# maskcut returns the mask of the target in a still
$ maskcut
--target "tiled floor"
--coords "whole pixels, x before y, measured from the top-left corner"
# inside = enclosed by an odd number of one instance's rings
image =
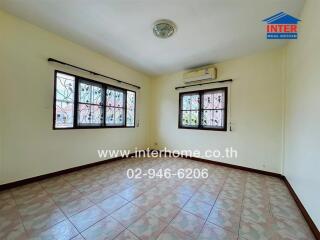
[[[310,240],[314,239],[300,212],[295,204],[283,182],[275,178],[184,159],[131,159],[118,161],[31,184],[0,193],[0,239],[42,239],[47,240],[56,239],[60,240],[67,239],[79,240],[83,239],[150,240],[154,239],[169,240],[173,239],[230,240]],[[160,169],[170,168],[174,171],[181,168],[207,168],[210,176],[206,179],[178,179],[177,177],[169,179],[151,179],[145,178],[132,180],[127,178],[126,173],[127,168],[141,168],[144,172],[151,168]]]

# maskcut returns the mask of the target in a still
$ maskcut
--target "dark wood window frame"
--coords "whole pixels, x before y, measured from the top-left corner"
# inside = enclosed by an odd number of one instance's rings
[[[136,91],[131,90],[119,87],[101,82],[90,79],[58,70],[55,70],[54,77],[54,87],[53,110],[53,129],[56,130],[80,129],[86,129],[107,128],[135,128],[136,124]],[[89,83],[91,83],[94,85],[98,85],[102,86],[102,89],[104,93],[102,97],[103,104],[101,105],[103,113],[103,120],[101,124],[97,125],[84,125],[78,124],[78,107],[81,103],[79,100],[79,84],[82,80]],[[71,76],[75,78],[75,90],[73,107],[73,127],[56,127],[56,87],[57,75],[58,73],[65,74]],[[124,92],[124,123],[123,125],[106,125],[106,90],[108,87],[113,89],[120,90]],[[127,92],[134,92],[134,121],[133,126],[127,126]]]
[[[179,101],[178,128],[183,129],[205,130],[218,131],[227,131],[228,108],[228,87],[223,87],[219,88],[216,88],[200,90],[195,91],[181,92],[179,94]],[[224,91],[224,108],[218,110],[224,110],[223,128],[215,127],[204,127],[202,124],[202,112],[207,109],[203,109],[203,96],[206,92],[215,91],[222,91],[220,90]],[[199,113],[198,118],[199,124],[196,126],[186,126],[182,125],[182,112],[184,111],[182,108],[182,103],[183,105],[182,99],[183,95],[187,95],[185,94],[199,94],[199,100],[200,98],[199,105],[199,110],[198,108]]]

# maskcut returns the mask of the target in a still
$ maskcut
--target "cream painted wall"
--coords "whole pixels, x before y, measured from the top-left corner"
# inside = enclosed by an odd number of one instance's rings
[[[3,184],[3,177],[2,177],[4,173],[3,164],[2,166],[3,162],[3,123],[4,111],[3,113],[4,108],[3,104],[4,102],[2,97],[3,95],[3,90],[1,82],[1,79],[3,79],[2,72],[1,70],[0,72],[0,113],[1,111],[0,118],[0,184]],[[1,53],[0,55],[1,56]],[[1,57],[0,58],[1,60]]]
[[[285,123],[286,127],[285,148],[284,175],[286,176],[318,228],[320,228],[320,190],[319,192],[320,180],[319,174],[320,166],[319,148],[320,138],[320,112],[319,108],[320,100],[320,96],[319,92],[320,88],[320,33],[318,29],[320,25],[319,15],[320,5],[320,1],[316,0],[307,0],[301,18],[299,37],[298,41],[293,41],[288,45],[286,57],[287,67],[286,90],[286,119]]]
[[[229,61],[217,64],[218,74],[220,80],[232,78],[234,81],[231,85],[231,112],[232,132],[207,131],[201,130],[178,129],[178,91],[173,90],[175,86],[182,85],[182,72],[174,74],[158,77],[152,84],[153,110],[153,143],[158,143],[158,148],[166,147],[171,150],[177,149],[178,150],[189,149],[202,151],[202,157],[207,149],[214,149],[224,150],[226,146],[238,150],[238,159],[232,159],[220,158],[215,160],[248,167],[281,173],[282,163],[282,140],[283,136],[282,132],[283,116],[283,52],[280,48],[275,50]],[[205,88],[224,86],[216,84]],[[197,88],[190,88],[183,91],[194,90]]]
[[[3,130],[1,134],[3,141],[3,152],[0,164],[1,182],[5,183],[85,164],[100,160],[97,153],[97,149],[133,149],[137,147],[144,150],[149,144],[149,111],[150,77],[124,66],[98,54],[10,15],[0,11],[0,27],[1,31],[0,44],[0,64],[2,97],[4,104],[1,114]],[[136,84],[142,87],[138,97],[138,103],[140,127],[132,129],[99,129],[77,130],[52,130],[52,117],[54,70],[58,69],[88,77],[87,74],[47,63],[47,57],[52,57]],[[106,81],[104,78],[99,81]]]

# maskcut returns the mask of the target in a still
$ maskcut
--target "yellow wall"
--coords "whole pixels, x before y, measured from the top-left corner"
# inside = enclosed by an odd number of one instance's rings
[[[2,97],[3,95],[2,81],[3,77],[2,75],[2,71],[0,71],[0,184],[4,183],[3,182],[3,176],[4,172],[3,163],[3,127],[4,111],[3,113],[4,107],[4,101]],[[1,58],[1,51],[0,53],[0,60]]]
[[[137,147],[144,150],[149,144],[149,107],[150,81],[149,77],[78,45],[3,12],[0,12],[0,27],[1,31],[0,44],[1,101],[4,105],[1,110],[1,120],[3,145],[2,154],[3,158],[0,158],[0,182],[5,183],[81,165],[100,160],[97,154],[97,149],[133,149]],[[47,57],[52,57],[130,82],[141,86],[142,88],[138,97],[138,114],[140,127],[132,129],[99,129],[77,130],[52,130],[52,117],[54,70],[58,69],[92,78],[87,74],[47,63]],[[106,79],[97,79],[102,82]]]
[[[287,49],[286,60],[287,64],[286,93],[286,127],[284,173],[295,190],[304,205],[316,224],[320,229],[320,193],[319,189],[320,183],[320,179],[319,175],[320,165],[319,149],[320,145],[320,92],[320,33],[319,29],[320,23],[319,17],[320,1],[316,0],[307,0],[301,18],[299,37],[297,41],[291,41]]]
[[[182,129],[178,129],[178,97],[179,93],[173,87],[183,85],[182,78],[183,72],[159,77],[155,79],[152,85],[153,107],[153,144],[157,141],[159,149],[165,147],[172,149],[182,149],[200,150],[203,154],[206,149],[214,149],[224,150],[225,147],[232,147],[238,151],[238,159],[213,159],[220,161],[238,165],[281,173],[282,160],[283,88],[283,52],[280,48],[275,50],[233,60],[217,64],[218,76],[220,80],[232,78],[234,81],[231,85],[231,118],[233,131],[223,132]],[[204,88],[224,86],[225,85],[214,84]],[[189,88],[182,91],[196,90],[200,88]]]

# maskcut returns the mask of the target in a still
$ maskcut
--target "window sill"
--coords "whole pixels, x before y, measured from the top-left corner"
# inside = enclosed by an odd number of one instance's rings
[[[183,129],[198,130],[202,130],[217,131],[223,131],[227,132],[227,128],[208,128],[192,127],[186,127],[178,126],[178,129]]]
[[[117,128],[135,128],[135,126],[102,126],[104,127],[98,126],[78,126],[80,127],[64,128],[59,128],[53,127],[53,130],[69,130],[86,129],[100,129]]]

